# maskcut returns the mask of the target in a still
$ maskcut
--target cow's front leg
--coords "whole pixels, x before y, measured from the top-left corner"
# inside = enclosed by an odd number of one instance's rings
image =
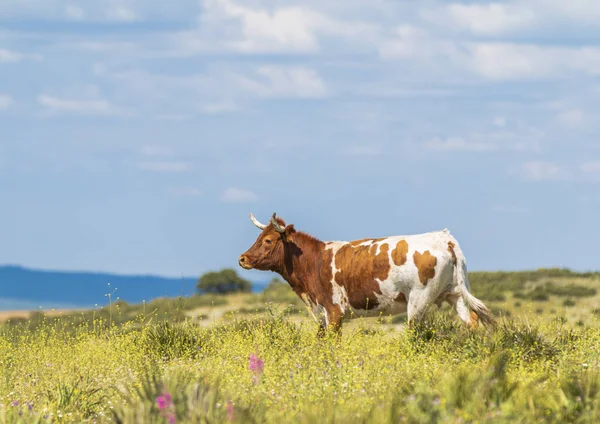
[[[340,307],[337,305],[328,305],[325,307],[320,307],[318,315],[320,319],[319,324],[319,328],[317,332],[317,337],[321,338],[326,336],[328,332],[338,336],[341,334],[340,332],[342,320],[342,315]]]
[[[339,305],[330,305],[326,308],[328,329],[336,333],[340,333],[342,322],[342,314],[341,309]]]
[[[310,298],[306,293],[302,293],[300,296],[306,305],[309,312],[314,320],[319,326],[317,332],[317,337],[324,337],[326,333],[328,321],[327,312],[325,308],[317,303],[313,302]]]

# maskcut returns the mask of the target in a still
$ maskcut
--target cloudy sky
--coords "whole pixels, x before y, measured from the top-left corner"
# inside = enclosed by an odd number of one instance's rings
[[[449,228],[461,243],[471,270],[517,269],[564,266],[579,270],[599,269],[600,205],[600,4],[595,0],[519,0],[503,2],[390,1],[176,0],[3,0],[0,9],[0,262],[42,268],[192,275],[227,266],[237,267],[237,257],[253,243],[259,231],[248,220],[250,211],[265,222],[274,211],[298,228],[328,241],[416,233]],[[241,272],[254,279],[265,274]]]

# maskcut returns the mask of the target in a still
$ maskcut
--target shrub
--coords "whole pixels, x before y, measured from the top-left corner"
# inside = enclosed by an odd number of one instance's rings
[[[252,288],[251,282],[239,276],[235,270],[231,268],[227,268],[217,272],[212,271],[204,274],[198,279],[197,287],[201,292],[208,293],[216,293],[221,294],[239,292],[250,292]]]

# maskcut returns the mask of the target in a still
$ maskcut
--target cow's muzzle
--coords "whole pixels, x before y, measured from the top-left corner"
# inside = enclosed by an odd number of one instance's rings
[[[252,267],[248,258],[246,255],[241,255],[238,260],[238,263],[242,268],[247,269],[251,269]]]

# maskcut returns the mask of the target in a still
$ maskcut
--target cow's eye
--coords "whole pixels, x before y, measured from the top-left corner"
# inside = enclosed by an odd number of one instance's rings
[[[265,239],[264,242],[266,244],[271,244],[271,240],[269,239]]]

